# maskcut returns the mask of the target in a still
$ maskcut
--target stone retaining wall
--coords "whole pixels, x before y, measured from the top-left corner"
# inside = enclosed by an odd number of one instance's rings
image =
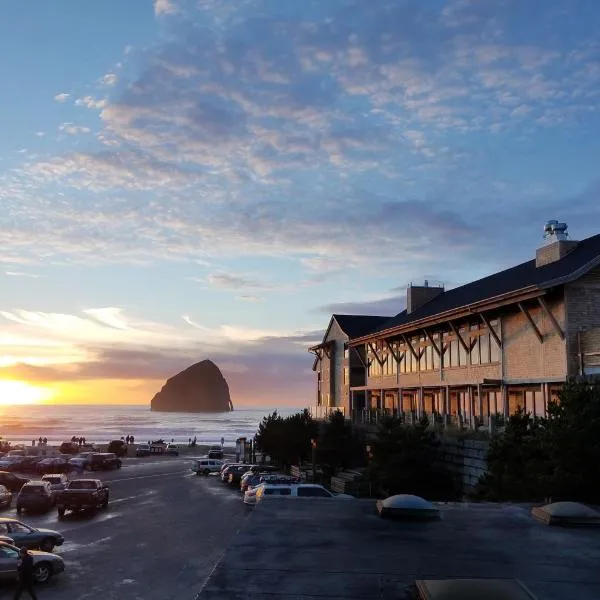
[[[487,456],[489,445],[488,441],[462,439],[446,437],[441,438],[441,455],[442,465],[450,471],[462,492],[467,493],[473,489],[477,484],[480,477],[487,471]]]

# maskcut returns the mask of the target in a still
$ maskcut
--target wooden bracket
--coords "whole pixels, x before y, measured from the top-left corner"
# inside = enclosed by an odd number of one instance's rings
[[[430,330],[424,329],[425,333],[431,344],[433,348],[439,357],[441,357],[442,353],[441,354],[441,349],[438,347],[429,331]]]
[[[375,357],[377,361],[380,365],[382,368],[385,363],[385,361],[381,359],[380,358],[376,350],[370,342],[368,343],[369,347],[375,356]]]
[[[368,367],[368,365],[366,364],[357,348],[354,345],[353,347],[352,345],[351,350],[354,350],[355,354],[358,358],[361,363],[366,370]]]
[[[565,340],[565,334],[550,309],[544,298],[538,296],[538,301],[540,305],[550,320],[554,328],[561,338],[561,340]]]
[[[534,321],[530,313],[527,309],[522,303],[517,303],[520,310],[526,318],[540,343],[545,342],[542,335]]]
[[[397,364],[399,364],[403,357],[396,353],[396,352],[392,345],[391,345],[387,339],[385,340],[384,340],[387,347],[390,353],[391,353],[395,360]]]
[[[467,354],[469,354],[470,350],[468,346],[460,334],[460,333],[452,321],[449,321],[449,324],[453,332],[456,336],[459,342]]]
[[[408,347],[410,349],[411,353],[415,359],[415,360],[419,361],[421,357],[417,353],[412,345],[408,339],[405,335],[401,335],[404,342]]]
[[[479,313],[481,319],[488,329],[490,334],[491,335],[498,346],[498,347],[502,347],[502,343],[498,335],[492,326],[489,320],[485,315],[484,313]]]
[[[331,359],[331,355],[332,355],[329,345],[325,345],[323,348],[324,351],[327,358]]]

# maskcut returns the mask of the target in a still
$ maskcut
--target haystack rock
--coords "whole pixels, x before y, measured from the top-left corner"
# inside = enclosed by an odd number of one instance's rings
[[[167,380],[160,392],[155,395],[151,402],[151,411],[190,412],[223,412],[233,410],[228,385],[219,368],[210,360],[204,360],[189,367]]]

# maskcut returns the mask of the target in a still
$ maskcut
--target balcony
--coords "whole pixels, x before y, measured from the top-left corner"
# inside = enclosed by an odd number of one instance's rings
[[[316,420],[327,420],[331,414],[338,412],[345,414],[345,407],[337,406],[309,406],[309,412],[312,418]]]

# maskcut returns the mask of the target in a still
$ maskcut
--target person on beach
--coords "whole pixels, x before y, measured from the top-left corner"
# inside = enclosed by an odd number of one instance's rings
[[[130,439],[131,444],[134,444],[135,439],[133,435],[132,436],[131,434]]]
[[[47,438],[45,436],[43,439],[43,445],[46,446],[47,446],[48,442]]]
[[[20,557],[18,565],[18,582],[14,597],[14,600],[18,600],[21,596],[22,592],[26,591],[33,600],[37,600],[37,597],[33,588],[34,582],[34,564],[32,555],[28,552],[27,548],[24,547],[20,549]]]
[[[128,434],[125,439],[126,444],[129,445],[130,443],[130,438]]]

